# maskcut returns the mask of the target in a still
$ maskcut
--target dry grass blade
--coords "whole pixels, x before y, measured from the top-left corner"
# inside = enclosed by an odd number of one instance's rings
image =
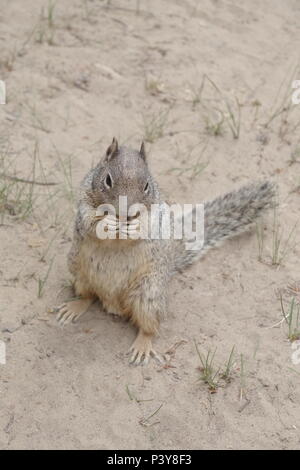
[[[159,423],[159,421],[152,423],[148,422],[159,412],[163,405],[163,402],[152,414],[145,418],[143,418],[138,422],[142,425],[146,427],[152,426]]]
[[[29,184],[31,184],[43,186],[53,186],[58,184],[60,183],[54,182],[44,182],[27,179],[22,178],[14,176],[9,175],[4,173],[0,173],[0,178],[8,179],[12,181],[24,183]]]

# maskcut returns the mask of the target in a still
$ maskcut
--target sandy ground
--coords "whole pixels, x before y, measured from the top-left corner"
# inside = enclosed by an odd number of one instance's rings
[[[287,312],[293,295],[300,295],[299,228],[293,229],[299,217],[300,151],[300,106],[291,105],[292,79],[299,79],[300,9],[299,1],[167,0],[123,0],[16,1],[0,0],[0,78],[7,83],[7,104],[0,106],[1,186],[0,203],[1,271],[0,339],[6,343],[7,362],[0,366],[0,448],[5,449],[111,449],[115,448],[278,449],[300,448],[300,364],[293,364],[287,325],[268,328],[283,319],[277,291],[282,290]],[[172,282],[168,318],[163,324],[155,346],[161,353],[171,349],[170,361],[165,368],[153,362],[147,367],[131,367],[125,354],[135,335],[134,328],[120,319],[103,313],[97,303],[77,325],[60,329],[49,311],[73,294],[65,260],[71,241],[76,189],[79,181],[103,153],[114,135],[121,141],[136,146],[145,138],[152,171],[171,198],[186,203],[201,202],[263,176],[279,181],[279,214],[269,214],[257,229],[265,235],[261,251],[255,230],[226,243]],[[215,394],[203,381],[195,341],[202,355],[216,350],[213,368],[224,367],[234,345],[230,384],[220,380]],[[32,184],[7,179],[3,174],[36,181]],[[276,233],[281,242],[277,256]],[[57,183],[52,186],[35,183]]]

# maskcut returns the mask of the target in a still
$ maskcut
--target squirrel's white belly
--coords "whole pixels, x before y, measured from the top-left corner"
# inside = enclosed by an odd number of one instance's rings
[[[122,314],[122,307],[120,303],[120,298],[126,294],[131,278],[147,264],[146,250],[141,250],[141,244],[113,240],[109,241],[96,241],[90,239],[83,242],[80,251],[80,263],[81,269],[80,274],[81,282],[86,282],[90,290],[99,297],[102,302],[104,307],[110,312]]]

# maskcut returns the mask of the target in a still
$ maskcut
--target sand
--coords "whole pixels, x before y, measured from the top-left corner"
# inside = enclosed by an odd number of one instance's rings
[[[7,104],[0,106],[1,173],[54,186],[24,183],[1,177],[0,276],[1,289],[0,340],[6,344],[6,365],[0,363],[0,448],[5,449],[299,449],[300,364],[293,363],[293,350],[285,323],[269,328],[282,320],[279,292],[283,293],[286,312],[294,295],[300,297],[299,229],[295,224],[299,218],[300,150],[300,105],[291,104],[293,79],[300,79],[299,64],[300,29],[299,24],[300,6],[298,0],[232,1],[228,0],[178,1],[159,0],[64,1],[58,2],[1,0],[0,23],[0,77],[7,85]],[[165,368],[152,361],[147,367],[129,367],[126,352],[135,336],[134,328],[119,318],[103,313],[96,303],[78,324],[59,329],[50,310],[73,294],[65,259],[71,244],[76,188],[87,170],[103,155],[113,136],[137,148],[144,137],[151,169],[169,198],[182,203],[198,203],[262,177],[279,182],[279,209],[275,219],[272,211],[257,227],[265,236],[262,250],[255,230],[229,241],[171,282],[169,312],[155,344],[159,352],[172,352]],[[203,356],[216,351],[212,366],[223,368],[234,346],[230,383],[220,380],[215,394],[203,380],[195,342]],[[281,241],[278,255],[274,247],[277,234]]]

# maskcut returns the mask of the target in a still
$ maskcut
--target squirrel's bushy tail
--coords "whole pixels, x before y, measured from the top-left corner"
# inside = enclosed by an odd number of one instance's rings
[[[201,249],[187,250],[184,241],[180,243],[176,246],[175,260],[175,270],[181,270],[191,264],[204,255],[207,250],[219,244],[225,240],[247,230],[249,227],[263,212],[274,204],[274,198],[276,191],[276,184],[272,182],[266,181],[265,182],[253,183],[244,186],[238,190],[230,192],[204,204],[204,243]]]

